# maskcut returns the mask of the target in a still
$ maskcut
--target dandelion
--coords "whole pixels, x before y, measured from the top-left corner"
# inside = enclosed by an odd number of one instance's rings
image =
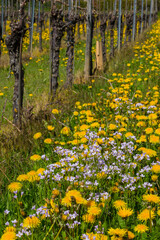
[[[58,189],[54,189],[52,192],[53,195],[58,196],[60,192],[59,191]]]
[[[101,125],[97,122],[95,122],[91,124],[90,127],[93,128],[97,128]]]
[[[149,229],[146,225],[142,224],[138,224],[134,229],[135,231],[139,233],[143,233],[149,230]]]
[[[52,142],[52,139],[48,138],[44,140],[44,143],[49,144],[53,143]]]
[[[19,182],[23,181],[21,182],[26,181],[28,180],[28,176],[26,174],[22,174],[17,177],[17,181],[21,181]]]
[[[129,208],[128,209],[126,208],[123,208],[119,209],[118,213],[117,213],[120,217],[125,218],[131,216],[133,214],[133,210]]]
[[[143,200],[151,203],[159,203],[160,201],[160,197],[156,195],[152,194],[147,194],[149,195],[143,195]]]
[[[157,164],[152,166],[152,171],[157,174],[160,173],[160,165]]]
[[[155,144],[160,142],[159,136],[154,135],[150,135],[149,141],[151,141],[149,142]]]
[[[155,130],[155,134],[160,135],[160,128],[159,128]]]
[[[91,206],[88,210],[88,214],[91,215],[97,216],[98,215],[101,213],[101,209],[100,208],[95,206]]]
[[[84,199],[79,191],[75,190],[70,190],[72,191],[68,191],[65,196],[62,200],[62,205],[71,206],[72,204],[72,199],[75,199],[76,203],[79,204],[84,204],[84,206],[87,202],[88,201]]]
[[[88,125],[84,124],[80,126],[80,131],[83,131],[89,129],[91,127]]]
[[[153,128],[146,128],[145,130],[146,134],[150,134],[153,133]]]
[[[82,220],[85,222],[90,223],[94,223],[95,221],[95,216],[94,215],[86,214],[82,216]]]
[[[8,185],[8,189],[12,192],[18,191],[21,190],[22,186],[22,184],[18,182],[14,182]]]
[[[1,240],[13,240],[17,239],[16,234],[14,231],[8,231],[6,232],[2,235]]]
[[[109,130],[116,130],[117,128],[118,127],[114,124],[111,124],[108,126]]]
[[[126,204],[123,200],[118,200],[113,203],[115,204],[113,204],[116,209],[125,208],[127,206],[127,202]]]
[[[69,136],[69,135],[71,131],[69,127],[65,127],[61,130],[61,134],[68,136]]]
[[[46,170],[44,168],[40,168],[37,170],[37,174],[39,174],[43,175],[43,172]]]
[[[35,228],[39,226],[40,224],[40,220],[35,216],[30,216],[32,217],[28,217],[24,219],[23,224],[23,228]]]
[[[135,234],[130,231],[127,232],[128,236],[128,239],[132,239],[135,238]]]
[[[33,171],[31,171],[27,173],[28,181],[30,182],[39,181],[40,179],[40,178],[37,173],[38,172],[31,170]]]
[[[52,113],[56,115],[60,113],[59,112],[57,109],[54,109],[53,108]]]
[[[152,181],[157,181],[158,177],[158,175],[152,175],[151,177]]]
[[[73,114],[74,116],[78,116],[80,114],[76,111],[74,111]]]
[[[141,151],[147,155],[151,157],[153,157],[157,155],[157,152],[151,149],[148,149],[143,147],[138,149],[140,151]]]
[[[48,125],[47,128],[49,131],[52,131],[56,128],[51,125]]]
[[[133,133],[129,132],[128,131],[125,135],[126,138],[133,136]]]
[[[116,229],[111,228],[108,230],[108,234],[111,235],[121,237],[121,238],[124,237],[127,232],[127,230],[125,229],[116,228]]]
[[[145,221],[151,218],[152,220],[155,216],[155,215],[153,211],[153,210],[144,209],[140,214],[138,214],[137,218],[142,221]]]
[[[36,132],[38,133],[34,134],[33,138],[36,139],[40,138],[42,136],[41,132]]]
[[[153,114],[149,114],[148,118],[149,120],[153,120],[157,119],[157,114],[151,113]]]
[[[36,154],[32,155],[32,157],[31,155],[30,160],[34,161],[38,161],[41,160],[41,156]]]

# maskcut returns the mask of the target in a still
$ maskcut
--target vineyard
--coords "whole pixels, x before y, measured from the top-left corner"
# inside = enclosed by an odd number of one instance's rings
[[[59,240],[127,240],[131,239],[140,240],[160,240],[160,114],[160,100],[159,96],[160,76],[160,21],[158,15],[160,4],[157,0],[138,0],[128,1],[124,0],[50,1],[20,0],[1,0],[0,25],[0,178],[0,240],[13,240],[17,239],[30,240],[44,240],[48,239]]]

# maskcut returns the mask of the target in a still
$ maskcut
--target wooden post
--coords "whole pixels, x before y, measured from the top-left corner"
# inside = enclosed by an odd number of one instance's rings
[[[91,74],[92,76],[92,55],[91,51],[92,47],[92,0],[87,0],[87,37],[86,42],[85,59],[85,63],[84,76],[87,81],[88,79]]]
[[[4,0],[1,0],[1,27],[2,31],[1,29],[2,33],[2,38],[3,36],[3,29],[4,15]]]
[[[96,62],[97,70],[102,71],[103,69],[103,58],[102,49],[102,45],[101,41],[96,41]]]
[[[147,0],[146,1],[146,6],[145,19],[145,28],[147,28],[147,19],[148,9],[148,5]]]
[[[143,8],[144,0],[142,0],[141,13],[141,28],[140,32],[142,33],[143,29]]]
[[[136,12],[137,4],[137,0],[134,0],[134,8],[133,21],[133,25],[132,38],[133,42],[135,40],[135,36],[136,26]]]
[[[114,3],[114,15],[116,12],[117,4],[117,0],[115,0]]]
[[[121,16],[122,18],[121,13],[121,9],[122,5],[121,7],[122,1],[123,0],[119,0],[119,12],[118,25],[118,51],[120,51],[120,45],[121,31]]]
[[[33,32],[34,18],[34,12],[35,4],[35,0],[32,0],[32,13],[31,26],[31,30],[30,43],[30,50],[32,56],[32,44],[33,36]]]
[[[22,70],[22,42],[23,38],[21,37],[20,41],[20,45],[19,60],[19,77],[18,92],[18,96],[19,94],[18,101],[18,123],[20,129],[21,127],[21,123],[22,111],[23,95],[23,85]]]
[[[152,18],[153,8],[153,0],[151,0],[150,7],[150,15],[149,20],[149,24],[150,26],[152,22]]]

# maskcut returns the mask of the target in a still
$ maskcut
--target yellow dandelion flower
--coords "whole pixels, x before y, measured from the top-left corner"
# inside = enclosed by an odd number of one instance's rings
[[[157,213],[160,217],[160,209],[159,210],[158,208]]]
[[[22,174],[17,177],[17,181],[21,181],[19,182],[23,181],[27,181],[28,179],[28,178],[27,174]]]
[[[51,125],[48,125],[47,128],[49,131],[52,131],[56,128]]]
[[[147,148],[142,147],[137,150],[141,151],[147,155],[149,155],[151,157],[157,156],[157,152],[151,149],[147,149]]]
[[[160,197],[156,195],[152,194],[147,194],[149,195],[143,195],[143,200],[148,202],[155,203],[159,203],[160,201]]]
[[[118,127],[114,124],[111,124],[108,126],[109,130],[116,130],[117,128]]]
[[[8,189],[12,192],[21,190],[22,186],[22,184],[18,182],[14,182],[8,185]]]
[[[160,135],[160,128],[159,128],[155,130],[155,134]]]
[[[2,235],[1,240],[13,240],[17,239],[16,234],[14,231],[8,231],[6,232]]]
[[[28,217],[23,220],[23,228],[35,228],[39,226],[40,224],[40,220],[35,216],[31,216],[33,217]]]
[[[37,172],[33,170],[27,173],[28,181],[30,182],[39,181],[40,179],[40,178],[37,173]]]
[[[119,132],[125,132],[128,131],[124,128],[121,128],[120,127]]]
[[[95,122],[91,124],[90,127],[93,128],[97,128],[101,125],[97,122]]]
[[[125,229],[116,228],[116,229],[111,228],[108,230],[108,234],[112,236],[112,235],[116,235],[117,236],[118,235],[120,237],[124,237],[127,232],[127,230]]]
[[[92,200],[88,200],[90,201],[87,201],[86,205],[87,207],[91,207],[96,206],[96,202]]]
[[[38,133],[34,134],[33,138],[36,139],[40,138],[42,136],[41,132],[36,132]]]
[[[126,204],[123,200],[116,200],[113,204],[116,209],[125,208],[127,206],[127,202]]]
[[[69,136],[69,135],[71,131],[69,127],[65,127],[61,130],[61,134]]]
[[[30,159],[30,160],[34,161],[38,161],[41,160],[41,156],[37,154],[35,154],[31,156]]]
[[[53,195],[58,196],[60,192],[59,191],[58,189],[54,189],[52,192]]]
[[[84,199],[79,191],[75,190],[70,190],[72,191],[68,191],[65,196],[62,200],[62,205],[70,206],[72,205],[72,201],[73,199],[75,200],[77,204],[84,204],[84,206],[87,202],[88,201]]]
[[[153,128],[146,128],[145,130],[146,134],[150,134],[153,133]]]
[[[120,217],[125,218],[131,216],[133,214],[133,210],[129,208],[128,209],[126,208],[123,208],[119,209],[118,213],[117,213]]]
[[[73,114],[74,116],[78,116],[79,113],[76,111],[74,111]]]
[[[151,113],[153,114],[149,114],[148,118],[149,120],[153,120],[157,119],[157,114]]]
[[[47,137],[44,141],[44,143],[49,144],[51,144],[52,143],[52,139],[48,138]]]
[[[100,146],[103,142],[103,139],[99,138],[97,138],[97,142]]]
[[[101,213],[101,209],[100,208],[95,206],[90,206],[92,207],[88,208],[88,214],[91,215],[97,216],[98,215]]]
[[[85,138],[83,138],[79,141],[83,144],[87,143],[88,141],[88,139],[84,137]]]
[[[83,221],[89,223],[94,223],[95,221],[95,216],[94,215],[86,214],[82,216]]]
[[[43,168],[39,168],[36,173],[39,174],[43,175],[43,172],[46,170]]]
[[[91,127],[88,125],[84,124],[80,126],[80,131],[83,131],[89,129]]]
[[[160,142],[159,136],[154,135],[150,135],[149,142],[155,144]]]
[[[157,174],[160,173],[160,165],[157,164],[152,166],[152,171]]]
[[[130,132],[127,132],[125,135],[126,139],[128,137],[130,137],[134,135]]]
[[[158,177],[158,175],[152,175],[151,177],[152,181],[157,181]]]
[[[152,220],[155,216],[155,212],[154,214],[153,210],[144,209],[140,214],[138,214],[137,218],[142,221],[145,221],[151,218]]]
[[[106,235],[102,234],[95,233],[97,234],[91,233],[86,233],[86,234],[88,238],[86,239],[91,240],[95,240],[93,239],[100,240],[108,240],[108,237]]]
[[[135,234],[130,231],[127,232],[128,236],[128,239],[132,239],[135,238]]]
[[[52,112],[52,113],[56,115],[57,114],[59,114],[59,111],[57,109],[53,109]]]
[[[149,230],[149,229],[146,225],[142,224],[138,224],[134,229],[135,231],[139,233],[143,233]]]

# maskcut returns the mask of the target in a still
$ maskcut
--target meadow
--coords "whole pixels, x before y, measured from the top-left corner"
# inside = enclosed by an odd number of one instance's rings
[[[49,239],[60,240],[65,239],[104,240],[109,239],[113,240],[142,239],[160,239],[159,229],[160,221],[160,188],[159,184],[160,166],[160,122],[159,118],[160,112],[159,92],[160,78],[160,47],[159,43],[160,35],[160,20],[151,27],[143,42],[138,41],[133,47],[132,53],[115,67],[115,71],[103,74],[103,78],[92,77],[90,82],[82,84],[75,84],[70,97],[70,92],[66,93],[67,111],[62,104],[56,104],[47,109],[50,113],[50,118],[42,118],[38,126],[32,129],[32,136],[26,138],[31,146],[29,150],[19,143],[19,150],[13,154],[14,149],[3,149],[1,156],[10,158],[11,170],[11,175],[7,174],[2,191],[2,196],[0,202],[0,232],[1,240],[28,239]],[[50,76],[45,65],[50,56],[44,55],[39,58],[31,59],[26,65],[26,100],[35,102],[36,96],[42,97],[41,93],[47,91],[47,76]],[[7,91],[12,91],[12,84],[1,83],[1,101],[7,99]],[[78,50],[83,59],[84,45],[83,41]],[[82,68],[80,54],[78,54],[80,61],[76,68]],[[38,94],[38,79],[42,79]],[[6,69],[3,74],[4,78],[8,75]],[[59,79],[64,80],[61,74]],[[7,114],[9,120],[11,115]],[[39,71],[35,70],[38,66]]]

